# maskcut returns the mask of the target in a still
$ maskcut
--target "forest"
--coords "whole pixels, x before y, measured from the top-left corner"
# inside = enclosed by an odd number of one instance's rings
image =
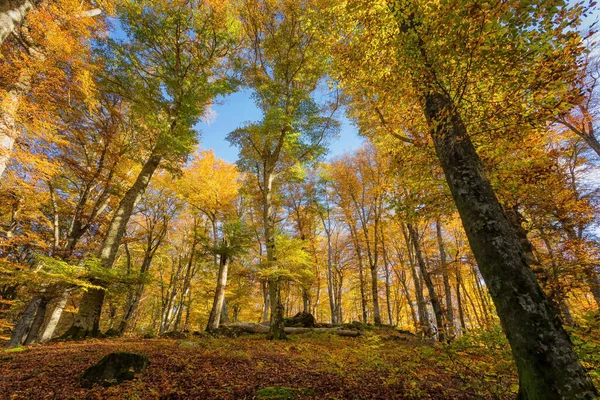
[[[583,0],[0,0],[0,399],[472,399],[593,399],[600,396],[600,137],[600,47],[596,42],[596,2]],[[200,124],[235,117],[213,111],[238,92],[248,93],[260,116],[222,134],[239,155],[235,163],[225,161],[204,145]],[[329,152],[348,120],[365,141],[361,147],[332,157]]]

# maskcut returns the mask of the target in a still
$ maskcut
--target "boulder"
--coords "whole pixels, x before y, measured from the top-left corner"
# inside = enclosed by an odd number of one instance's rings
[[[120,337],[121,335],[120,331],[118,329],[114,328],[110,328],[102,335],[107,338]]]
[[[115,352],[109,354],[103,358],[96,364],[86,369],[80,377],[81,386],[85,388],[90,388],[95,384],[107,387],[119,384],[125,381],[133,379],[136,373],[140,373],[144,371],[149,364],[147,356],[133,353],[119,352]]]
[[[180,331],[167,331],[169,332],[165,332],[160,335],[161,338],[174,339],[179,340],[188,338],[188,333]]]
[[[313,315],[307,312],[298,312],[294,317],[286,319],[284,322],[285,326],[290,327],[297,327],[314,328],[316,324],[316,321]]]

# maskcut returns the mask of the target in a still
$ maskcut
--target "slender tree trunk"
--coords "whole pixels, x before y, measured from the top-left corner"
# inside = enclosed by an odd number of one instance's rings
[[[362,315],[362,319],[364,324],[368,323],[367,307],[367,303],[364,278],[363,259],[362,253],[356,230],[351,221],[348,221],[348,225],[350,229],[351,235],[353,242],[358,261],[359,273],[359,279],[361,299]]]
[[[229,262],[226,254],[221,254],[219,265],[217,284],[213,303],[206,330],[208,332],[215,331],[219,326],[221,315],[225,302],[225,292],[227,281]]]
[[[457,303],[459,314],[459,319],[461,327],[461,333],[465,334],[466,330],[466,325],[465,321],[464,308],[462,302],[462,298],[460,290],[461,290],[461,279],[460,272],[457,271],[456,276],[456,291]]]
[[[419,238],[416,229],[411,224],[407,224],[407,228],[409,232],[415,251],[415,257],[421,273],[428,290],[431,303],[433,308],[439,335],[438,337],[439,341],[445,341],[443,311],[432,280],[424,261],[419,241]]]
[[[440,256],[440,260],[442,271],[445,296],[447,323],[446,331],[448,335],[453,336],[454,334],[454,313],[452,301],[452,292],[450,282],[446,253],[443,241],[440,218],[436,222],[436,233]]]
[[[399,277],[405,297],[409,306],[411,317],[412,318],[415,329],[415,333],[419,333],[419,322],[417,316],[417,314],[410,297],[410,293],[407,286],[406,282],[406,278],[404,275],[401,280],[400,277]]]
[[[491,321],[490,311],[488,309],[487,297],[485,292],[481,284],[477,270],[475,266],[471,266],[472,270],[472,275],[473,275],[475,291],[477,295],[478,302],[483,315],[484,320],[486,325],[490,325]]]
[[[153,175],[160,163],[162,156],[154,150],[141,170],[133,186],[126,192],[113,216],[100,251],[99,257],[103,268],[112,268],[122,238],[125,232],[127,224],[136,204],[140,201]],[[72,326],[62,337],[78,339],[89,337],[96,337],[100,334],[99,327],[100,317],[105,293],[104,289],[93,289],[86,290],[81,301],[78,313]],[[103,282],[94,282],[99,285]]]
[[[386,301],[388,317],[388,322],[390,326],[394,326],[393,319],[391,300],[391,290],[390,273],[388,256],[387,251],[385,244],[385,241],[383,229],[381,229],[381,240],[384,266],[385,278],[385,285]]]
[[[413,251],[412,239],[407,231],[406,226],[403,226],[403,235],[405,240],[408,256],[409,265],[415,289],[415,293],[417,301],[417,308],[419,316],[419,322],[421,326],[417,328],[417,332],[421,330],[429,327],[430,320],[425,301],[422,284],[416,269]]]
[[[327,281],[328,293],[331,315],[331,324],[338,324],[336,309],[336,301],[335,297],[333,280],[332,265],[332,256],[331,233],[330,226],[326,227],[326,223],[324,217],[322,220],[327,239]]]
[[[428,87],[429,92],[424,95],[424,110],[436,151],[461,218],[471,247],[494,302],[504,330],[510,343],[519,373],[520,386],[518,399],[594,398],[598,393],[578,360],[569,337],[563,328],[555,309],[541,289],[529,265],[519,242],[488,180],[460,115],[447,94],[438,92],[432,87]],[[425,53],[421,44],[420,50]]]
[[[132,318],[136,311],[144,290],[145,285],[140,283],[136,288],[131,294],[127,301],[127,305],[123,316],[120,322],[118,327],[119,335],[123,335],[127,330],[129,326],[131,318]]]

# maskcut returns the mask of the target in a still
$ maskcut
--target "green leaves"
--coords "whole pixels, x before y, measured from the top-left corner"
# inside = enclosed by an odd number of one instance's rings
[[[218,7],[205,1],[140,1],[125,0],[119,8],[120,25],[125,38],[107,41],[107,54],[113,66],[109,79],[114,89],[132,102],[132,107],[139,115],[140,123],[150,128],[151,142],[156,143],[165,155],[177,158],[188,154],[197,141],[193,126],[206,111],[216,96],[232,92],[236,82],[226,70],[228,56],[236,39],[237,30],[226,7]]]

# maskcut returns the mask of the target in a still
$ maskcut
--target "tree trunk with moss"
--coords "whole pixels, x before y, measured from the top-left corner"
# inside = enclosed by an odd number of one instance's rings
[[[569,337],[563,328],[556,310],[541,289],[527,261],[526,255],[484,172],[481,162],[469,137],[461,116],[448,95],[428,86],[428,92],[424,94],[424,110],[437,155],[440,161],[470,244],[497,310],[504,331],[509,341],[518,370],[520,385],[518,399],[594,399],[598,393],[578,360]]]

